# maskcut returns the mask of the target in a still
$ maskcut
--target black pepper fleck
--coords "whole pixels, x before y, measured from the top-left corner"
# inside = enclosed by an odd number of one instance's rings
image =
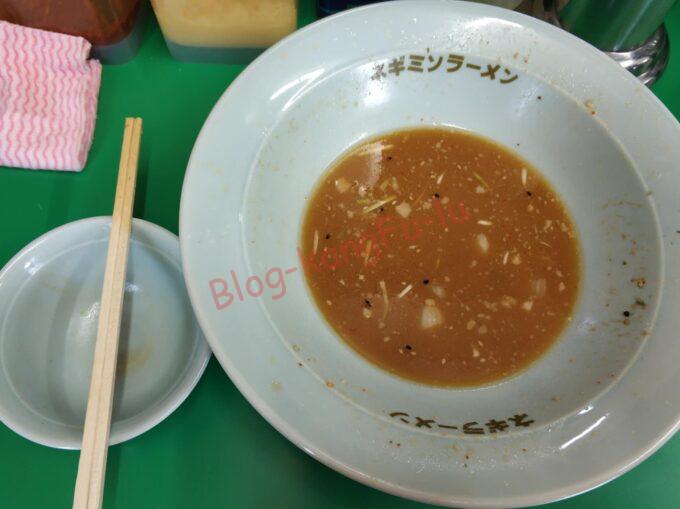
[[[326,238],[327,240],[331,238],[331,234],[327,233],[325,236],[325,240]]]
[[[406,346],[405,344],[405,348],[410,351],[411,349],[412,351],[412,346],[407,344]]]
[[[364,303],[367,308],[371,308],[372,306],[372,304],[370,300],[366,299],[365,298]]]
[[[532,196],[532,192],[527,190],[526,192],[527,196],[531,197]]]
[[[440,197],[439,193],[434,193],[434,197],[437,198],[439,198]]]
[[[623,314],[625,317],[629,317],[630,316],[630,312],[626,310],[626,311],[623,312]]]
[[[424,285],[430,284],[429,283],[429,279],[425,279],[422,281]]]

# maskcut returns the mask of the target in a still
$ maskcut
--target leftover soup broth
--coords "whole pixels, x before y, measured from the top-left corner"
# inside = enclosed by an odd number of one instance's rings
[[[527,366],[551,346],[570,319],[579,288],[580,256],[574,226],[554,190],[530,165],[512,152],[476,135],[458,131],[432,128],[400,131],[375,138],[354,148],[325,173],[310,199],[303,224],[300,254],[309,288],[322,314],[344,341],[370,361],[395,374],[421,383],[451,386],[479,385],[501,379]]]

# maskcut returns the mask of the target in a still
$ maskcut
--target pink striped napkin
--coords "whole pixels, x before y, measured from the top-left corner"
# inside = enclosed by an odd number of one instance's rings
[[[0,21],[0,165],[37,169],[80,171],[84,167],[93,136],[101,74],[101,64],[95,60],[87,60],[91,44],[83,38],[24,27]]]

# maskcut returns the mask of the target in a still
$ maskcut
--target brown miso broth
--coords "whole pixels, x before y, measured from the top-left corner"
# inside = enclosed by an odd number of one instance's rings
[[[574,225],[555,191],[533,167],[510,150],[481,137],[466,132],[437,128],[417,128],[381,135],[353,148],[324,173],[309,200],[303,222],[300,249],[306,280],[317,306],[329,324],[348,345],[374,364],[394,374],[420,383],[444,386],[471,386],[491,383],[522,370],[548,350],[571,319],[580,284],[580,249]]]

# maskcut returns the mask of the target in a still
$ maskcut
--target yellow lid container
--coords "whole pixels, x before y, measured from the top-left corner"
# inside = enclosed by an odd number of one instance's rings
[[[206,61],[232,63],[243,63],[253,58],[261,51],[295,30],[297,26],[297,0],[150,0],[171,53],[175,58],[191,61]]]

